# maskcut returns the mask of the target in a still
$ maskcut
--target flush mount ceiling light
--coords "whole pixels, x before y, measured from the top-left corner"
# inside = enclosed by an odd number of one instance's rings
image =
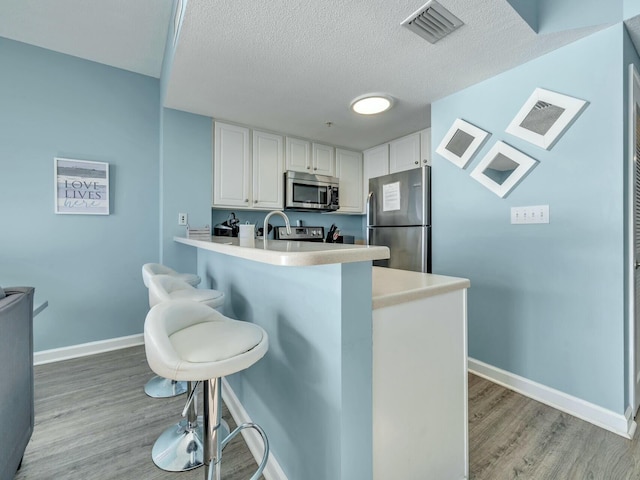
[[[381,113],[391,108],[393,104],[393,100],[390,96],[382,94],[366,94],[353,100],[351,104],[351,109],[358,114],[367,115],[371,115]]]

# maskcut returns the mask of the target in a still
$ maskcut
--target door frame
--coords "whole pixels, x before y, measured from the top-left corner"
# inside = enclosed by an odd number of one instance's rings
[[[628,318],[628,409],[632,410],[628,422],[632,421],[636,414],[636,402],[640,403],[640,400],[636,398],[636,379],[640,372],[636,372],[636,358],[640,353],[636,348],[635,336],[637,328],[635,311],[637,306],[635,302],[635,221],[634,211],[635,203],[635,103],[640,104],[640,98],[636,100],[634,96],[635,85],[640,91],[640,75],[632,62],[629,66],[628,83],[628,162],[627,166],[628,178],[627,184],[628,198],[627,218],[628,224],[627,240],[628,244],[627,261],[628,270],[627,274]],[[640,344],[637,349],[640,350]]]

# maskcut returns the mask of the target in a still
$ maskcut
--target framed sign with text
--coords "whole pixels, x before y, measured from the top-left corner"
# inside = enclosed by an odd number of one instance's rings
[[[82,214],[109,215],[109,163],[60,158],[54,158],[55,202],[55,214]]]

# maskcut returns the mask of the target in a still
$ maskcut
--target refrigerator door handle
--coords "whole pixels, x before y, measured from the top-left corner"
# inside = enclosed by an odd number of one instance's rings
[[[374,192],[369,192],[367,197],[366,214],[366,222],[367,226],[366,237],[366,244],[370,246],[370,231],[369,227],[373,224],[371,223],[372,211],[372,203],[374,199]]]

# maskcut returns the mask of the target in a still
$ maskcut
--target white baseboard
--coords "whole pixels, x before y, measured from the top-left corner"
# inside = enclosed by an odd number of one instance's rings
[[[144,344],[144,334],[136,334],[128,336],[92,342],[76,345],[47,350],[39,351],[34,353],[34,365],[40,365],[76,358],[97,354]]]
[[[225,378],[222,378],[222,394],[223,400],[233,418],[238,425],[244,423],[252,422],[250,417],[242,405]],[[254,429],[244,429],[241,432],[250,451],[258,464],[262,459],[264,449],[261,437]],[[288,480],[286,476],[274,455],[271,451],[263,474],[266,480]]]
[[[474,374],[571,415],[626,438],[631,439],[635,433],[636,423],[632,417],[633,413],[630,406],[624,414],[619,414],[578,398],[493,366],[472,358],[468,358],[468,366],[469,372]]]

